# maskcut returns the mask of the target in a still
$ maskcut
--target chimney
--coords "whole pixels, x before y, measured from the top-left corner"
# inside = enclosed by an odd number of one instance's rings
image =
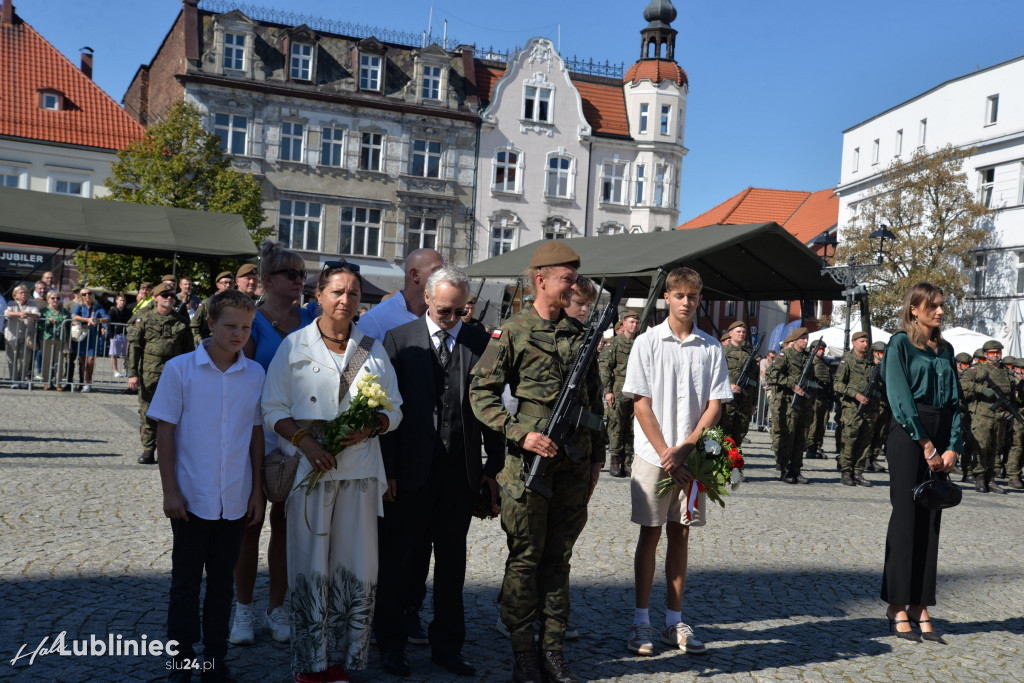
[[[198,63],[201,57],[199,51],[199,36],[201,29],[198,14],[198,6],[199,0],[182,0],[183,24],[185,51],[185,59]]]
[[[84,75],[91,80],[93,75],[93,49],[87,46],[80,49],[80,53],[81,59],[80,68]]]
[[[0,24],[13,24],[13,15],[14,9],[13,4],[13,0],[0,0],[1,5],[0,6]]]

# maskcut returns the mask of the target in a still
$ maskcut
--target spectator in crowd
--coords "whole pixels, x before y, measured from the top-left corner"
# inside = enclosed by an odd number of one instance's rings
[[[947,473],[951,471],[963,446],[960,400],[961,395],[952,346],[942,338],[941,327],[944,316],[944,297],[941,289],[928,282],[920,282],[912,287],[905,297],[901,316],[902,330],[892,336],[882,362],[881,371],[893,417],[886,448],[890,474],[890,498],[892,510],[887,531],[881,597],[888,605],[886,613],[890,629],[895,628],[897,637],[918,642],[922,639],[946,644],[932,626],[927,608],[936,604],[936,578],[941,510],[931,510],[915,503],[912,489],[932,473]],[[913,631],[911,624],[917,624],[920,634]]]
[[[565,310],[568,316],[576,319],[582,323],[586,323],[589,317],[594,304],[598,297],[598,291],[593,281],[585,277],[578,277],[576,287],[572,294],[571,304]]]
[[[179,292],[177,296],[179,303],[177,311],[191,320],[195,315],[199,305],[201,303],[201,299],[193,293],[193,282],[191,278],[187,276],[182,276],[179,282]]]
[[[44,282],[48,291],[56,289],[60,290],[54,283],[54,274],[50,271],[45,271],[39,279]]]
[[[12,292],[13,300],[9,302],[4,313],[7,323],[4,333],[8,374],[14,389],[26,388],[24,382],[31,379],[32,360],[34,355],[36,323],[40,315],[39,309],[29,301],[29,291],[26,285],[17,285]]]
[[[65,307],[69,314],[70,315],[76,306],[78,306],[81,301],[80,293],[81,287],[77,287],[72,288],[72,293],[71,298],[64,302]]]
[[[127,352],[127,340],[126,335],[127,327],[133,312],[128,308],[126,295],[119,292],[115,298],[115,306],[110,309],[109,314],[110,324],[108,328],[108,334],[110,341],[109,354],[111,358],[114,379],[127,375],[127,367],[122,374],[118,368],[119,359],[123,362]]]
[[[377,435],[397,428],[401,419],[401,402],[394,371],[380,341],[374,340],[368,350],[363,343],[364,333],[351,323],[361,296],[362,281],[359,275],[344,265],[324,268],[315,291],[323,314],[313,323],[286,337],[269,367],[262,400],[264,423],[279,435],[278,447],[293,457],[300,457],[295,481],[300,482],[315,469],[323,478],[312,487],[300,487],[287,498],[288,582],[291,589],[292,666],[297,683],[348,680],[344,669],[362,669],[366,666],[378,569],[377,533],[387,482]],[[341,442],[347,447],[337,460],[314,436],[325,424],[347,409],[359,390],[355,381],[345,386],[346,370],[357,376],[374,375],[393,403],[393,410],[377,413],[377,426],[352,433]]]
[[[236,288],[249,296],[255,300],[259,277],[258,269],[255,265],[247,263],[240,266],[235,276]]]
[[[212,339],[194,351],[171,359],[166,365],[147,414],[158,423],[158,444],[164,515],[170,519],[173,538],[170,600],[167,615],[167,638],[180,644],[171,664],[170,681],[186,682],[192,677],[186,663],[195,658],[194,645],[202,634],[204,663],[203,681],[233,681],[225,664],[232,594],[232,575],[245,528],[259,526],[263,518],[262,468],[264,439],[259,401],[264,377],[264,370],[241,353],[255,313],[251,300],[234,291],[216,296],[209,305]],[[204,569],[207,576],[202,621],[199,608],[200,590]]]
[[[474,316],[477,303],[477,296],[471,296],[465,306],[466,314],[460,318],[464,324],[479,328],[489,333],[490,331],[483,323],[483,322]]]
[[[32,303],[40,310],[48,305],[47,300],[48,289],[45,282],[41,280],[35,283],[33,294],[31,298]]]
[[[195,345],[198,346],[202,341],[210,336],[210,331],[207,322],[207,316],[204,311],[207,304],[208,299],[200,303],[197,309],[196,315],[192,318],[190,326]],[[225,271],[218,274],[215,280],[215,285],[218,291],[223,291],[230,288],[234,288],[234,275],[229,271]]]
[[[79,293],[81,301],[72,311],[71,318],[73,322],[72,329],[76,323],[84,328],[85,334],[80,341],[75,342],[73,335],[71,348],[72,358],[69,369],[69,378],[73,376],[74,363],[78,363],[78,375],[82,393],[90,393],[91,385],[94,370],[95,358],[99,344],[100,326],[110,322],[106,312],[94,299],[94,295],[90,288],[84,286]]]
[[[306,309],[296,306],[306,274],[303,257],[279,244],[268,240],[262,245],[260,267],[266,295],[253,321],[251,337],[242,349],[245,355],[267,369],[283,340],[288,334],[312,322],[315,316]],[[262,628],[279,642],[289,642],[289,616],[284,604],[288,588],[285,502],[271,504],[270,521],[270,537],[268,550],[269,580],[268,606],[262,617]],[[253,603],[259,556],[261,525],[247,528],[235,572],[236,611],[229,639],[235,645],[253,644],[256,619]],[[269,453],[277,447],[278,436],[266,429],[265,453]]]
[[[136,297],[136,302],[132,310],[133,313],[139,313],[144,309],[153,303],[152,290],[153,292],[153,286],[151,282],[146,281],[141,283],[140,283]]]
[[[62,375],[62,362],[64,354],[64,343],[63,336],[68,333],[69,326],[65,329],[65,322],[71,317],[61,304],[59,292],[52,290],[46,295],[47,306],[41,310],[37,336],[41,355],[43,373],[44,389],[62,391],[66,388],[60,384]]]

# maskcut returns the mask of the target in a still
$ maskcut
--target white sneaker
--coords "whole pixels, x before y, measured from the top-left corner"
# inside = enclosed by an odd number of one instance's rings
[[[693,629],[684,623],[680,622],[672,626],[666,627],[662,632],[662,641],[666,644],[676,647],[685,653],[690,654],[705,654],[707,650],[706,646],[695,637]]]
[[[270,633],[275,641],[282,643],[288,643],[290,640],[290,633],[289,614],[283,606],[279,606],[270,613],[264,615],[262,629],[266,632]]]
[[[627,647],[630,652],[643,656],[653,656],[652,629],[651,624],[634,624],[631,628],[627,642]]]
[[[123,375],[119,372],[115,371],[113,374],[113,377],[116,378],[121,378]]]
[[[81,390],[81,393],[90,393],[91,391],[91,385],[89,384],[84,384]]]
[[[254,628],[256,623],[256,619],[251,604],[247,606],[237,604],[232,628],[228,638],[229,642],[236,645],[249,645],[255,643]]]

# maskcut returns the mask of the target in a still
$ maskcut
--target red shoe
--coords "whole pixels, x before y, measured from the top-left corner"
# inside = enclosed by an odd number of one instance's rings
[[[325,683],[349,683],[349,678],[343,666],[339,664],[335,664],[330,666],[324,673],[324,679]]]
[[[310,672],[306,673],[294,673],[294,679],[295,683],[325,683],[325,672]]]

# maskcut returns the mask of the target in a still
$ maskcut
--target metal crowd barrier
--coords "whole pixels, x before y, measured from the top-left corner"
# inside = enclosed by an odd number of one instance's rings
[[[125,336],[125,323],[106,323],[96,325],[77,342],[73,335],[75,329],[89,327],[67,319],[62,324],[55,339],[44,340],[36,323],[31,325],[26,336],[13,341],[8,338],[5,350],[5,362],[0,369],[0,387],[39,390],[49,387],[70,391],[81,391],[85,384],[88,357],[94,358],[89,391],[119,391],[127,388],[127,344]]]

